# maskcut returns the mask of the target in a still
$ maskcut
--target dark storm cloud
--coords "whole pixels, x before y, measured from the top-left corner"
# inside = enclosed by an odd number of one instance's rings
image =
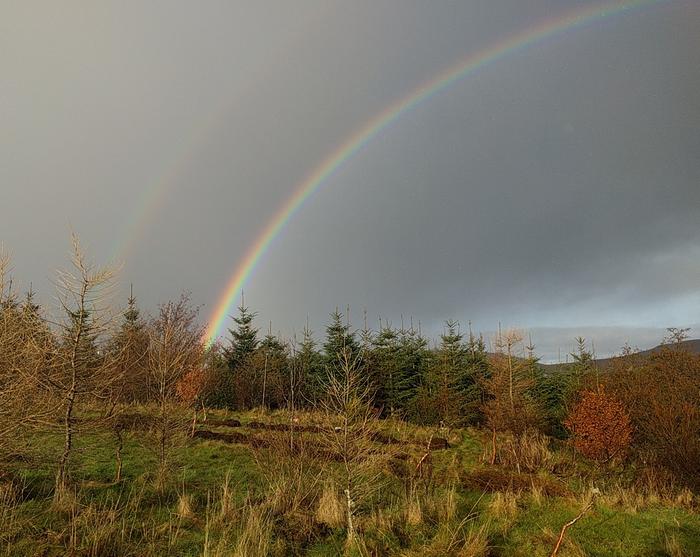
[[[611,325],[617,329],[585,329],[598,338],[599,353],[619,348],[624,337],[643,346],[664,327],[696,322],[700,307],[700,122],[699,11],[693,2],[672,2],[636,10],[564,34],[499,60],[413,109],[347,161],[300,210],[262,260],[247,288],[250,303],[287,335],[309,315],[318,332],[330,309],[350,303],[356,324],[367,307],[370,319],[415,315],[430,335],[439,333],[441,319],[453,317],[490,331],[499,323],[535,328],[537,344],[550,358],[577,328]],[[22,2],[2,21],[0,170],[3,192],[0,238],[14,251],[18,278],[37,281],[63,260],[70,224],[98,257],[113,250],[143,189],[166,176],[172,186],[144,228],[123,270],[123,281],[133,281],[147,308],[187,287],[209,310],[244,252],[305,175],[347,137],[386,106],[473,51],[572,8],[572,2],[534,1],[527,2],[401,3],[204,3],[204,7],[170,2],[149,8],[119,4],[56,11]]]

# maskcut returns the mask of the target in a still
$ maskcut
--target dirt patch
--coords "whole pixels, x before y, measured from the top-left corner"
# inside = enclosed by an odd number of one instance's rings
[[[553,479],[544,478],[530,474],[519,473],[512,471],[495,468],[476,469],[462,477],[462,485],[466,488],[489,492],[508,491],[529,491],[534,487],[538,488],[547,496],[555,497],[568,495],[568,491],[565,486]]]
[[[450,444],[446,439],[438,437],[433,437],[430,441],[429,450],[442,450],[450,448]]]
[[[209,426],[214,427],[227,427],[236,428],[243,427],[240,421],[236,419],[228,419],[226,420],[208,420],[204,423]]]
[[[146,414],[132,412],[130,413],[122,413],[115,415],[113,423],[113,429],[120,431],[147,431],[152,427],[155,421],[153,417]]]
[[[215,432],[208,430],[197,430],[194,434],[194,438],[219,441],[232,444],[244,444],[249,445],[252,447],[264,447],[268,445],[266,441],[253,436],[238,432],[223,433]]]
[[[321,428],[317,426],[310,426],[282,424],[266,424],[261,422],[253,421],[246,424],[246,428],[264,430],[270,431],[287,432],[294,430],[296,432],[302,432],[317,433],[321,432]]]

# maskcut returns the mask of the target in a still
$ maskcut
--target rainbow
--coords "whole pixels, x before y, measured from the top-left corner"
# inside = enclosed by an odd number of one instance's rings
[[[244,285],[273,241],[311,195],[336,172],[341,165],[356,154],[384,129],[398,119],[405,113],[444,89],[465,78],[481,68],[518,51],[569,30],[644,6],[661,3],[665,0],[637,0],[633,1],[610,3],[579,9],[560,17],[548,19],[472,54],[434,77],[407,95],[390,105],[360,128],[324,159],[296,188],[294,192],[272,218],[239,262],[214,308],[205,336],[206,346],[212,345],[220,334],[234,300],[241,292]]]

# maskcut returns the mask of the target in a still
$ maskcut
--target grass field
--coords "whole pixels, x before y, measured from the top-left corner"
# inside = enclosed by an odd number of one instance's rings
[[[351,544],[347,542],[341,464],[323,456],[323,445],[313,427],[322,426],[322,416],[302,413],[290,447],[289,415],[281,412],[235,414],[214,411],[199,427],[211,439],[180,437],[165,484],[158,488],[152,440],[146,431],[128,431],[124,436],[122,480],[115,484],[115,438],[109,430],[93,430],[78,436],[72,468],[73,493],[58,504],[53,499],[54,466],[63,439],[57,434],[28,435],[0,482],[0,543],[2,554],[13,556],[146,556],[371,555],[550,556],[563,525],[578,515],[592,500],[592,507],[566,531],[559,556],[663,556],[700,555],[700,518],[697,495],[646,477],[641,469],[598,469],[573,457],[569,448],[534,439],[527,458],[519,461],[520,471],[503,456],[497,465],[488,465],[491,438],[478,430],[432,430],[390,420],[377,422],[371,454],[360,470],[353,510],[358,535]],[[222,424],[231,418],[241,421],[240,427]],[[435,442],[437,437],[447,440],[447,448]]]

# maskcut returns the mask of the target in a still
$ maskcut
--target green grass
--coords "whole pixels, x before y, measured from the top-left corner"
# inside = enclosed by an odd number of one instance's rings
[[[123,480],[114,485],[114,438],[107,430],[78,435],[71,470],[77,498],[73,507],[59,509],[52,505],[54,466],[63,443],[60,434],[35,433],[25,438],[30,460],[15,460],[5,466],[22,490],[15,504],[0,503],[0,555],[23,556],[164,555],[203,556],[208,538],[208,555],[257,555],[252,549],[241,549],[243,543],[261,542],[264,528],[271,532],[271,540],[265,551],[272,555],[304,554],[313,556],[338,555],[345,547],[345,530],[320,524],[315,517],[321,486],[311,482],[314,474],[334,474],[339,466],[295,459],[265,448],[254,455],[249,446],[188,439],[173,452],[172,471],[165,490],[157,491],[153,477],[157,462],[143,431],[124,435]],[[449,431],[450,449],[431,452],[429,476],[412,484],[421,518],[407,522],[407,483],[384,464],[378,470],[382,488],[359,505],[357,521],[362,543],[350,550],[351,555],[460,555],[549,556],[561,526],[580,512],[588,489],[577,475],[569,473],[575,465],[588,469],[585,463],[569,463],[568,476],[558,479],[551,473],[539,473],[565,484],[569,495],[542,497],[524,491],[508,498],[467,487],[463,477],[475,470],[488,468],[482,461],[486,439],[476,430]],[[674,504],[667,496],[636,505],[612,504],[602,495],[591,510],[569,530],[560,555],[622,556],[700,555],[700,518],[696,504]],[[407,452],[406,469],[411,470],[424,451],[432,431],[389,421],[379,424],[384,433],[400,439],[399,447],[386,445],[386,450]],[[244,424],[254,421],[289,423],[285,413],[252,414],[237,416]],[[484,531],[489,550],[475,553],[479,531]],[[222,509],[222,485],[229,481],[229,510]],[[245,428],[240,430],[257,435],[275,435]],[[263,530],[254,531],[256,517],[261,521]],[[276,477],[279,481],[275,492],[269,482]],[[563,452],[557,456],[564,460],[569,457]]]

